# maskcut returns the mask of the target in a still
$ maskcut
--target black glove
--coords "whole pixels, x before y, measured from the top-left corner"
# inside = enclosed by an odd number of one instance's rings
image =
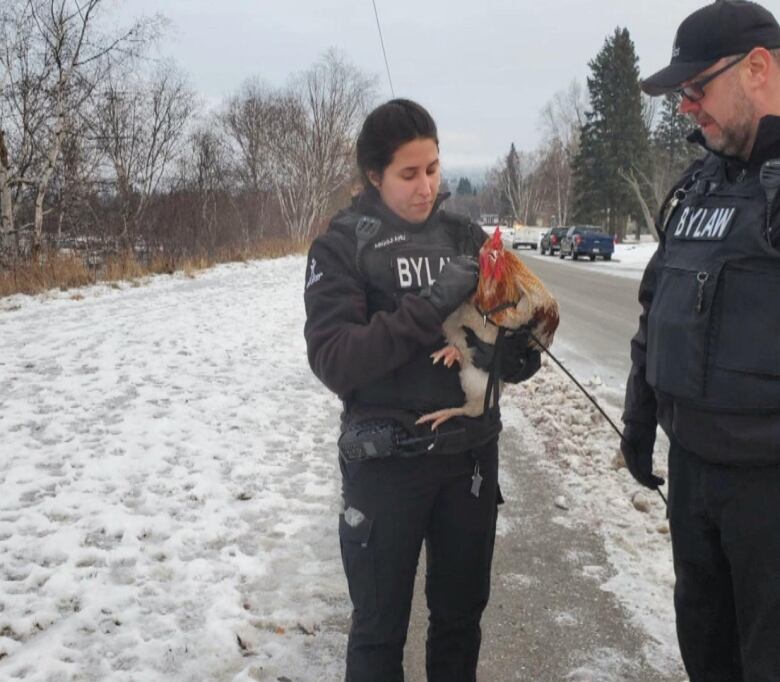
[[[665,483],[664,479],[653,474],[652,469],[653,452],[656,434],[655,428],[640,422],[626,422],[621,443],[621,450],[628,469],[635,480],[647,488],[656,489]]]
[[[519,383],[533,376],[541,366],[541,353],[529,347],[530,336],[527,328],[521,327],[510,335],[504,336],[500,369],[501,379],[508,383]],[[488,372],[493,361],[495,346],[479,339],[472,329],[463,327],[466,337],[467,345],[473,349],[472,354],[473,364],[480,369]]]
[[[528,379],[536,373],[541,367],[541,352],[530,347],[530,326],[525,326],[519,328],[510,334],[505,335],[503,342],[503,348],[501,360],[501,378],[508,383],[519,383]]]
[[[464,256],[458,256],[447,263],[442,269],[433,285],[421,292],[421,296],[428,298],[441,316],[443,320],[462,304],[476,289],[479,275],[479,265],[475,258]]]

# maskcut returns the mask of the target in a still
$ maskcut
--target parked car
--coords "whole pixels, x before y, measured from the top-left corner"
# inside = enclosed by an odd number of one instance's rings
[[[546,232],[541,238],[540,247],[540,253],[543,254],[548,253],[549,255],[553,255],[560,250],[560,242],[562,238],[566,233],[568,229],[567,227],[555,227]]]
[[[520,247],[528,247],[533,250],[536,250],[538,243],[543,232],[543,228],[524,226],[515,228],[512,240],[512,248],[516,249]]]
[[[599,256],[606,260],[610,260],[614,251],[614,243],[612,237],[602,231],[600,227],[590,226],[576,226],[570,227],[561,241],[559,256],[562,259],[569,254],[575,261],[580,256],[588,256],[592,262]]]

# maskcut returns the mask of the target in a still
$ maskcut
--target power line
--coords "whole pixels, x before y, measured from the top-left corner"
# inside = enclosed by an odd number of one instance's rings
[[[387,75],[393,99],[395,96],[389,65],[386,52],[382,34],[381,26],[376,5],[376,0],[372,0],[380,41],[382,51],[385,63]]]

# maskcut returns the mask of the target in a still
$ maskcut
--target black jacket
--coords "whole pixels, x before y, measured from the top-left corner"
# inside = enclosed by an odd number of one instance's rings
[[[428,220],[420,225],[407,223],[391,211],[373,194],[364,194],[333,218],[327,232],[315,240],[309,252],[304,298],[307,317],[304,330],[310,366],[317,377],[345,402],[344,421],[365,416],[390,416],[400,421],[416,435],[430,435],[428,427],[413,428],[414,421],[423,413],[464,404],[457,367],[434,366],[429,355],[444,346],[441,317],[432,304],[418,293],[426,282],[413,281],[406,289],[392,280],[390,261],[418,251],[427,254],[427,276],[435,278],[439,261],[460,254],[476,256],[486,236],[477,224],[439,209],[441,197]],[[440,427],[439,432],[460,431],[443,450],[463,450],[488,441],[501,430],[498,410],[477,419],[455,418]],[[363,215],[381,221],[381,229],[367,244],[359,245],[355,227]]]
[[[642,307],[638,331],[631,343],[632,368],[628,377],[623,418],[624,422],[638,422],[653,427],[658,423],[685,448],[712,462],[740,465],[780,464],[780,413],[769,411],[763,414],[741,414],[729,412],[704,410],[654,390],[647,382],[647,358],[648,316],[659,282],[659,277],[664,261],[664,236],[662,232],[658,249],[647,266],[639,290],[639,301]],[[751,157],[747,162],[732,158],[721,157],[727,179],[737,182],[740,175],[757,174],[765,160],[780,158],[780,116],[767,116],[761,120]],[[776,226],[773,232],[773,247],[780,248],[780,197],[774,204],[771,221]],[[702,168],[703,160],[699,160],[688,169],[675,187],[686,186],[696,170]],[[688,139],[705,147],[703,135],[698,131]],[[746,338],[744,352],[749,353],[752,339]]]

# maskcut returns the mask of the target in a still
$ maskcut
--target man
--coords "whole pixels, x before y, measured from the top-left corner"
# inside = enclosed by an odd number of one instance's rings
[[[692,680],[780,680],[780,199],[776,200],[780,170],[780,25],[768,10],[752,2],[721,0],[692,13],[678,28],[670,65],[642,82],[642,88],[651,97],[676,91],[681,97],[679,108],[698,127],[689,139],[708,151],[674,186],[659,215],[660,244],[643,277],[639,295],[643,310],[631,350],[633,365],[627,383],[622,450],[632,476],[652,489],[664,482],[651,471],[657,422],[669,436],[669,514],[676,581],[675,598],[678,637],[685,666]]]

